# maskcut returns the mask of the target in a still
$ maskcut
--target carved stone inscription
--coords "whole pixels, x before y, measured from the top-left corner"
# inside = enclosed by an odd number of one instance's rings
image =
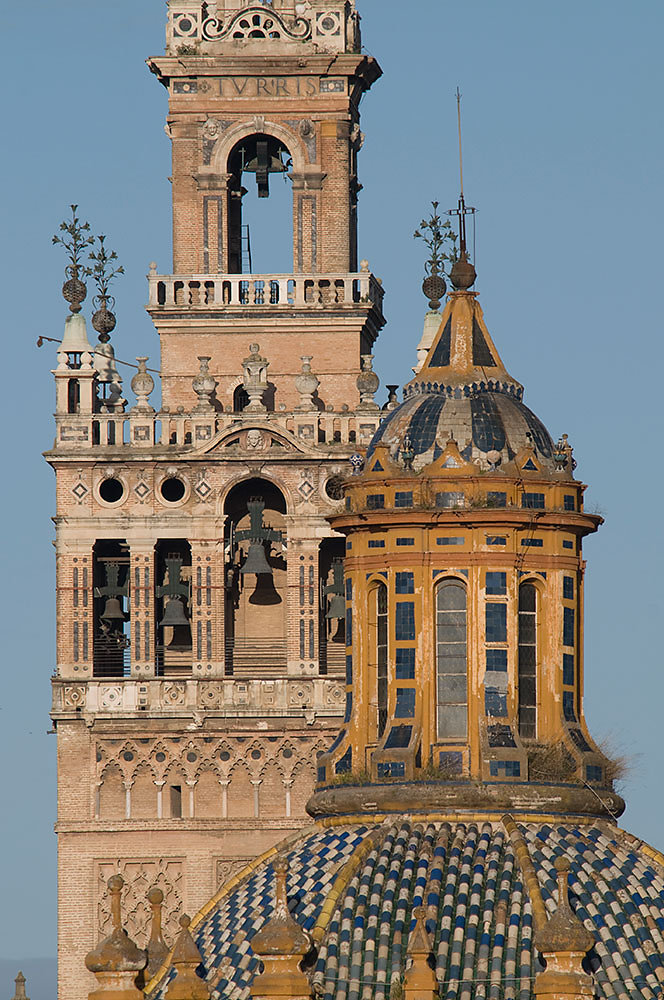
[[[286,98],[309,97],[323,93],[346,93],[346,82],[344,78],[323,78],[311,76],[274,77],[262,76],[255,77],[247,76],[231,76],[227,77],[210,77],[199,83],[199,88],[226,98]]]

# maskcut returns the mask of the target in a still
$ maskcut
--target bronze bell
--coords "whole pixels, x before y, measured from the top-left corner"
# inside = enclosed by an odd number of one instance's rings
[[[328,610],[326,614],[326,619],[340,619],[345,617],[345,599],[343,595],[337,593],[333,593],[330,598]]]
[[[250,573],[258,574],[267,574],[272,575],[272,569],[267,560],[263,543],[259,541],[251,541],[249,547],[247,557],[244,564],[239,571],[242,575]]]
[[[184,625],[188,626],[189,622],[185,614],[181,600],[177,597],[172,597],[166,605],[165,603],[163,617],[159,624],[160,627],[176,627]]]
[[[106,601],[103,613],[100,615],[101,619],[112,621],[125,621],[125,617],[120,599],[117,597],[109,597]]]

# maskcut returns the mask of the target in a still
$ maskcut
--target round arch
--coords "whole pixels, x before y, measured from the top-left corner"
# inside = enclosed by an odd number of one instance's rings
[[[241,487],[246,484],[248,491],[247,496],[261,495],[261,488],[264,483],[269,491],[274,491],[281,496],[282,505],[272,508],[286,516],[292,511],[293,504],[291,493],[285,483],[276,477],[265,476],[265,475],[249,477],[245,474],[234,479],[227,484],[225,491],[221,492],[218,501],[218,514],[228,517],[231,512],[229,508],[229,501],[233,501],[233,495],[240,492]]]
[[[292,159],[294,173],[300,173],[304,171],[307,160],[306,149],[300,137],[294,132],[287,129],[275,122],[265,121],[260,123],[252,122],[242,124],[223,133],[217,141],[211,154],[210,165],[213,172],[223,175],[228,174],[228,165],[231,154],[240,141],[252,135],[261,134],[272,137],[280,141],[288,150]]]

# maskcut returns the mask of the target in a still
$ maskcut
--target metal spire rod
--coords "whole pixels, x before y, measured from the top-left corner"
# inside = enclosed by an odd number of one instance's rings
[[[463,184],[463,171],[462,148],[461,119],[461,95],[458,85],[456,91],[457,108],[458,130],[459,161],[460,179],[460,196],[462,200],[464,199]]]
[[[467,255],[466,230],[466,215],[470,214],[474,215],[475,209],[466,207],[465,203],[463,185],[463,169],[462,146],[461,117],[461,92],[457,85],[456,91],[458,134],[459,158],[460,184],[460,194],[458,202],[458,206],[456,210],[451,210],[447,215],[456,215],[459,220],[459,254],[465,259]]]

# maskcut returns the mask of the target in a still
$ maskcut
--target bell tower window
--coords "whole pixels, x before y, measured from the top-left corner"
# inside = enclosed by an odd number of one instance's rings
[[[293,202],[291,186],[288,182],[288,174],[292,166],[291,153],[281,141],[270,135],[260,133],[245,137],[236,144],[229,156],[227,171],[230,177],[228,192],[228,256],[229,272],[238,274],[265,273],[290,273],[292,269]]]

